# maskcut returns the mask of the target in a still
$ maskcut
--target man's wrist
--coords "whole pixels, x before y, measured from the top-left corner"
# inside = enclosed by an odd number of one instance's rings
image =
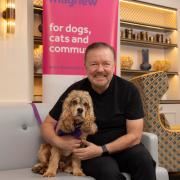
[[[104,156],[109,155],[109,152],[106,146],[107,145],[103,145],[101,146],[102,150],[102,155]]]

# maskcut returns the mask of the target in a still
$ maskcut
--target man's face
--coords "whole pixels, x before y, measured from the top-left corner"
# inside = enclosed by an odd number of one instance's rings
[[[108,87],[113,76],[114,68],[114,57],[113,52],[108,48],[104,47],[100,48],[102,47],[99,48],[90,50],[87,55],[86,58],[85,64],[88,78],[90,81],[93,89],[99,93],[101,93],[105,91]]]

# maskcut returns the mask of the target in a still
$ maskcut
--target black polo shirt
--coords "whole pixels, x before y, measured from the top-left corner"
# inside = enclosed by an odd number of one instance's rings
[[[93,90],[89,81],[88,78],[86,78],[71,85],[63,94],[49,113],[54,119],[58,120],[62,109],[62,104],[65,98],[70,91],[75,90],[85,90],[89,92],[92,98],[94,107],[94,111],[96,118],[96,123],[98,127],[98,132],[94,135],[88,136],[88,140],[96,144],[101,145],[105,144],[112,141],[125,134],[126,134],[126,120],[135,120],[144,117],[143,109],[139,93],[136,87],[132,83],[114,75],[107,90],[101,94],[99,94]]]

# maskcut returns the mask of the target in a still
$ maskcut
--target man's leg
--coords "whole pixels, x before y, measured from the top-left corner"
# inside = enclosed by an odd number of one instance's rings
[[[86,175],[94,177],[97,180],[124,180],[126,179],[121,173],[119,170],[118,164],[117,164],[116,160],[109,156],[101,156],[103,157],[99,157],[88,160],[82,161],[82,165],[83,171]]]
[[[114,158],[118,161],[120,170],[122,172],[127,172],[131,175],[131,179],[134,180],[156,180],[155,167],[155,163],[151,156],[142,143],[138,145],[135,145],[135,146],[131,148],[121,152],[113,155]]]

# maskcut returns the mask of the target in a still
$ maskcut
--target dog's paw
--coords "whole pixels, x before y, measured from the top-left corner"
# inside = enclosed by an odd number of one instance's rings
[[[74,170],[73,173],[74,176],[85,176],[85,174],[81,171],[83,170]]]
[[[32,167],[32,171],[35,173],[42,174],[44,174],[45,170],[46,172],[47,166],[43,165],[39,163],[37,164]]]
[[[43,177],[55,177],[56,175],[56,173],[52,171],[46,171],[43,175]]]
[[[72,166],[68,166],[64,168],[64,172],[71,174],[73,173],[73,171]]]

